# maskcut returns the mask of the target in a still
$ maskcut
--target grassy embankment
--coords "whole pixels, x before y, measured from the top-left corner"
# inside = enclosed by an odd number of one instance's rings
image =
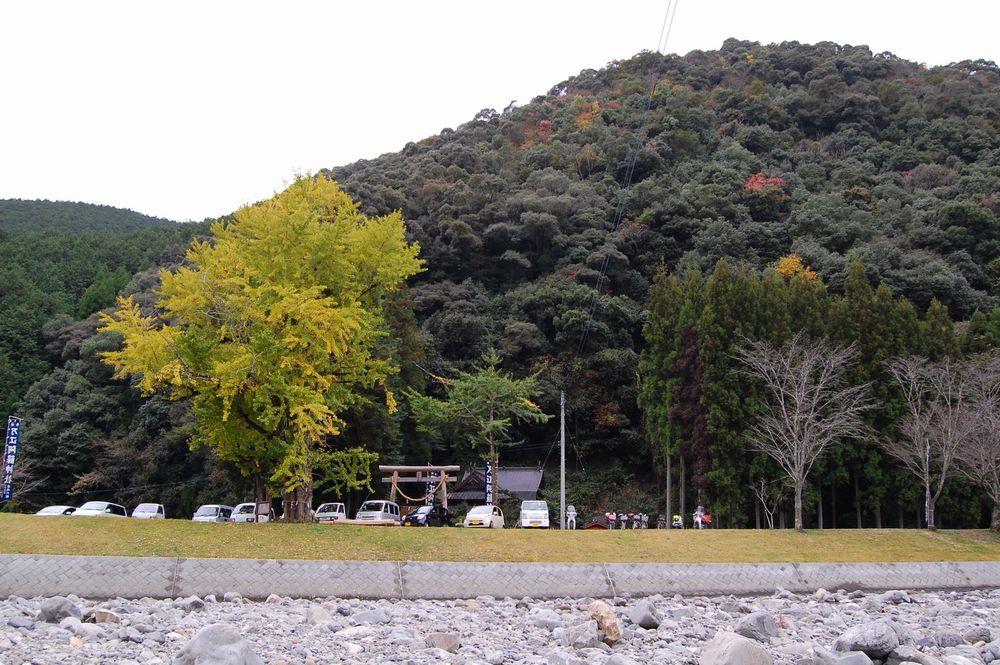
[[[182,520],[142,521],[132,519],[44,517],[0,513],[0,553],[16,553],[283,559],[622,562],[851,562],[1000,560],[1000,536],[983,531],[851,530],[810,531],[800,535],[788,530],[579,531],[473,530],[466,529],[333,526],[286,524],[259,525],[194,523]]]

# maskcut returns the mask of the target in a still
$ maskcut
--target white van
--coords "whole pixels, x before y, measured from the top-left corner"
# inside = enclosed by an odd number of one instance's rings
[[[192,521],[199,522],[227,522],[232,514],[233,507],[217,504],[207,504],[199,507],[192,517]]]
[[[149,503],[141,503],[132,511],[132,517],[140,519],[165,519],[165,509],[163,504]]]
[[[254,523],[256,520],[255,514],[256,504],[252,502],[238,504],[232,511],[229,521],[236,523]],[[262,515],[260,521],[262,524],[274,520],[274,511],[272,507],[269,515]]]
[[[541,528],[546,529],[550,527],[548,506],[546,501],[540,500],[526,500],[521,502],[520,509],[519,524],[521,528]]]
[[[330,503],[323,503],[316,509],[314,518],[318,522],[332,522],[346,519],[346,511],[344,503],[336,502]]]
[[[383,500],[371,500],[363,503],[356,515],[356,520],[393,520],[398,522],[400,518],[400,512],[398,504],[394,502]]]

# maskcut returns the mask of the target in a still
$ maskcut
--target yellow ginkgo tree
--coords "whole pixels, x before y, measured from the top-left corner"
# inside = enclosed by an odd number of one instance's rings
[[[390,359],[379,354],[377,341],[386,334],[385,299],[422,269],[418,245],[406,242],[403,220],[399,212],[376,218],[361,214],[356,203],[331,180],[318,176],[297,178],[291,186],[270,200],[240,209],[231,220],[214,224],[211,239],[192,243],[184,267],[163,273],[155,311],[144,312],[131,298],[120,299],[116,313],[104,317],[104,329],[122,335],[121,350],[105,353],[105,361],[116,369],[118,378],[133,377],[144,394],[166,389],[173,398],[191,398],[198,426],[193,445],[209,445],[218,457],[254,480],[258,500],[272,491],[284,493],[288,519],[304,519],[310,507],[313,469],[322,464],[327,474],[346,471],[353,477],[340,479],[341,488],[355,488],[368,482],[368,469],[375,456],[362,449],[337,449],[335,438],[344,426],[341,414],[377,386],[385,390],[387,409],[396,405],[385,383],[396,369]]]

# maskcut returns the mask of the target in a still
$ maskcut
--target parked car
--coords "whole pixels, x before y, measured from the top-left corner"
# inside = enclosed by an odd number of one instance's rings
[[[403,526],[453,526],[453,515],[443,507],[439,505],[425,505],[419,507],[405,516],[401,522]]]
[[[472,507],[467,514],[464,521],[464,526],[471,528],[504,528],[504,517],[500,508],[495,506],[485,505]]]
[[[192,521],[199,522],[227,522],[231,515],[233,510],[231,506],[216,504],[207,504],[199,507],[192,517]]]
[[[400,513],[399,507],[397,503],[391,501],[381,500],[371,500],[363,503],[356,515],[356,519],[361,520],[392,520],[399,521]]]
[[[149,503],[141,503],[133,510],[132,515],[133,518],[144,519],[165,519],[165,509],[163,504]]]
[[[347,519],[345,504],[338,502],[321,504],[315,511],[315,520],[318,522],[331,522]]]
[[[127,510],[121,505],[103,501],[91,501],[83,504],[72,513],[73,516],[92,516],[115,517],[128,517]]]
[[[58,516],[71,515],[75,512],[76,508],[72,506],[58,505],[53,506],[48,506],[36,512],[35,514],[41,516]]]
[[[254,523],[256,520],[255,516],[256,504],[252,502],[239,504],[233,509],[228,521],[236,523]],[[269,515],[265,515],[261,516],[261,522],[265,522],[274,521],[275,517],[274,511],[272,507]]]
[[[541,500],[526,500],[521,503],[520,510],[519,523],[521,528],[542,528],[546,529],[550,527],[548,506],[546,501]]]

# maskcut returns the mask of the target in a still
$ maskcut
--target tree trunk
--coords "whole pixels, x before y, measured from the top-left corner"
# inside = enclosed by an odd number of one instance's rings
[[[755,512],[755,528],[759,530],[761,527],[761,519],[760,500],[754,502]]]
[[[799,532],[804,531],[803,517],[802,512],[802,499],[803,487],[801,482],[797,482],[794,489],[795,493],[794,512],[794,518],[795,530]]]
[[[992,511],[991,524],[990,529],[996,532],[1000,532],[1000,502],[994,502]]]
[[[824,527],[824,519],[823,502],[822,485],[820,484],[817,489],[818,489],[819,498],[818,501],[818,529],[823,531]]]
[[[666,511],[666,517],[669,525],[672,521],[672,455],[668,453],[666,456],[666,503],[665,507]]]
[[[935,513],[934,498],[931,489],[931,484],[929,478],[925,478],[925,522],[927,530],[936,530],[934,511]]]
[[[881,530],[882,526],[882,517],[881,504],[877,502],[875,505],[875,514],[876,528]]]
[[[778,516],[778,529],[785,529],[786,527],[785,518],[785,514],[783,509],[777,510]]]
[[[686,463],[684,455],[680,453],[679,457],[680,465],[680,481],[679,496],[680,514],[682,521],[687,519],[686,496]]]
[[[311,521],[312,517],[311,512],[313,488],[311,481],[289,492],[283,494],[285,522],[306,522]]]
[[[254,499],[255,503],[261,503],[270,502],[270,498],[263,475],[260,472],[253,475],[254,493]]]
[[[898,520],[899,528],[901,529],[905,528],[904,523],[904,513],[902,505],[898,505]]]

